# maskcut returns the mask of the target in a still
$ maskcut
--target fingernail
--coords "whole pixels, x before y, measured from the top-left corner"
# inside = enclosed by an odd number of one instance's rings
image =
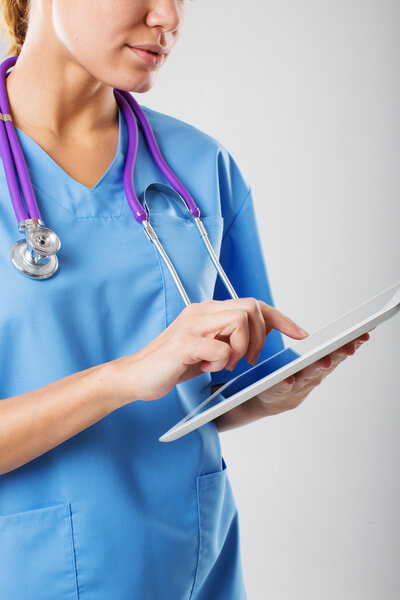
[[[296,325],[297,329],[300,334],[304,336],[308,336],[309,335],[307,331],[306,331],[300,327]]]

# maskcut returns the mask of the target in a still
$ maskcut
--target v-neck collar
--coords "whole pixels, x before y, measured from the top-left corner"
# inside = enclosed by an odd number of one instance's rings
[[[52,198],[55,203],[59,204],[79,218],[102,217],[111,217],[120,216],[122,205],[125,195],[123,184],[123,174],[128,145],[128,132],[125,119],[118,105],[119,123],[119,137],[116,155],[107,170],[92,189],[82,184],[69,175],[44,149],[27,134],[16,127],[15,128],[27,166],[33,186],[39,191]]]

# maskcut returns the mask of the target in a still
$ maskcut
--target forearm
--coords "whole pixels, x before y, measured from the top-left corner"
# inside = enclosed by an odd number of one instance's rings
[[[117,396],[112,391],[113,372],[111,363],[105,363],[63,378],[36,390],[8,398],[0,401],[0,475],[17,468],[41,455],[95,423],[121,406]]]

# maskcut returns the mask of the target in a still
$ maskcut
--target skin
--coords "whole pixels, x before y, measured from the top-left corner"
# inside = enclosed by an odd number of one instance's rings
[[[67,173],[84,185],[92,188],[105,172],[115,156],[118,140],[118,113],[112,87],[143,93],[153,88],[158,68],[144,64],[127,46],[156,42],[171,52],[181,33],[184,14],[184,1],[177,0],[31,0],[31,12],[26,39],[17,63],[6,82],[14,124],[34,139]],[[274,328],[296,340],[304,337],[293,321],[278,310],[251,297],[235,300],[207,301],[188,307],[158,336],[140,352],[75,373],[36,390],[2,400],[0,404],[0,474],[6,473],[37,457],[130,402],[160,398],[176,384],[207,371],[213,372],[226,368],[232,370],[243,355],[250,364],[255,363],[269,333]],[[218,430],[223,431],[297,407],[318,384],[346,357],[354,353],[356,344],[352,342],[296,374],[266,392],[255,397],[215,420]],[[369,339],[368,333],[359,339]]]
[[[11,112],[15,125],[34,139],[70,175],[88,187],[93,187],[110,165],[116,153],[118,142],[118,113],[112,87],[140,93],[148,91],[154,84],[159,67],[146,65],[128,46],[149,43],[159,44],[170,51],[165,57],[167,61],[180,35],[183,23],[185,3],[180,0],[86,0],[32,0],[27,34],[16,65],[6,81],[8,96],[11,100]],[[96,154],[96,161],[88,161],[87,157]]]
[[[214,420],[219,431],[224,431],[247,424],[263,417],[275,415],[298,407],[307,397],[313,389],[320,385],[327,375],[333,372],[335,368],[349,356],[353,355],[362,344],[370,338],[368,332],[305,368],[287,378],[278,384],[263,392]],[[221,386],[213,386],[212,391],[217,389]]]

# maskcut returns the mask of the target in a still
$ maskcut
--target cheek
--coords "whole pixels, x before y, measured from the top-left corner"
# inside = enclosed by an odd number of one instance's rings
[[[53,0],[53,21],[55,34],[62,44],[77,63],[98,80],[112,87],[118,87],[132,91],[145,92],[151,89],[154,83],[156,73],[142,66],[134,57],[130,56],[130,51],[124,46],[136,38],[146,39],[146,35],[143,31],[143,10],[129,0],[99,0]]]
[[[106,59],[118,45],[124,44],[123,37],[118,27],[118,23],[123,23],[122,18],[118,19],[118,11],[112,10],[112,3],[108,1],[88,0],[54,0],[53,5],[53,21],[55,33],[59,40],[67,49],[81,64],[92,63],[94,59],[99,62]]]

